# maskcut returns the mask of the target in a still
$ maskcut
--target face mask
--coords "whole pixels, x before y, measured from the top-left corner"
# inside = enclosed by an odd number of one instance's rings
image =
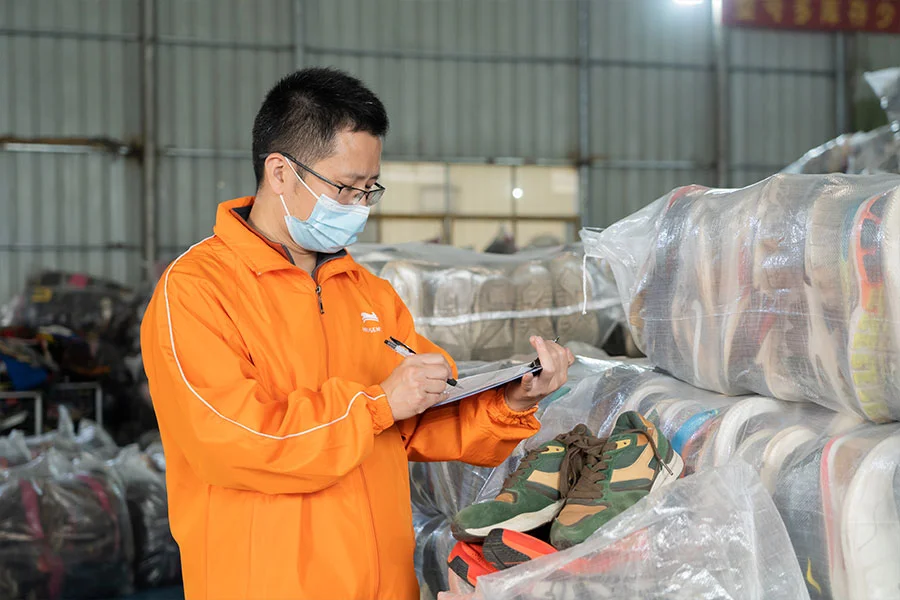
[[[361,205],[344,205],[328,197],[324,193],[318,197],[311,215],[305,221],[291,215],[284,200],[283,195],[279,195],[286,213],[285,221],[290,235],[294,242],[304,249],[329,254],[335,253],[356,242],[359,234],[363,231],[369,215],[369,207]],[[289,164],[292,171],[304,187],[315,197],[314,192]]]

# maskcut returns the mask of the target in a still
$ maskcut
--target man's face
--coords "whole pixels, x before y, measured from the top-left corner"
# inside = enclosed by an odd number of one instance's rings
[[[380,164],[382,145],[382,140],[368,133],[345,131],[336,135],[334,153],[329,157],[308,166],[314,171],[335,184],[368,190],[375,184],[380,174]],[[343,202],[345,197],[353,194],[352,190],[346,190],[339,199],[339,191],[336,187],[305,171],[295,164],[290,163],[296,173],[301,176],[315,195],[311,194],[288,169],[284,171],[286,187],[291,193],[285,193],[285,200],[292,215],[304,220],[309,218],[319,196],[323,194],[330,198]]]

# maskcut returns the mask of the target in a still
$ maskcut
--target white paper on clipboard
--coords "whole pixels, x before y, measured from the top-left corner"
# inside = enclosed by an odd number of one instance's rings
[[[504,385],[522,378],[527,374],[541,370],[541,365],[534,363],[515,366],[491,372],[479,374],[457,380],[457,386],[450,388],[445,399],[432,406],[432,408],[459,401],[463,399]]]

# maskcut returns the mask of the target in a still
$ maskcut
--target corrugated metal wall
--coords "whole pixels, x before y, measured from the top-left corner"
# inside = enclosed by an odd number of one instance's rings
[[[140,160],[143,110],[141,32],[150,26],[155,48],[155,141],[159,150],[157,232],[160,258],[166,259],[209,232],[217,202],[254,191],[249,155],[251,120],[264,92],[278,77],[301,65],[334,65],[360,76],[383,97],[394,124],[385,148],[385,159],[584,165],[590,197],[585,217],[590,224],[607,225],[684,182],[716,184],[715,56],[709,3],[682,7],[669,0],[0,0],[0,136],[16,138],[55,137],[104,137],[114,141],[103,146],[92,142],[45,146],[0,143],[0,303],[37,267],[80,269],[134,283],[141,275],[142,192]],[[731,185],[744,185],[771,173],[837,133],[835,35],[730,30],[727,36],[730,103],[728,173]],[[862,70],[896,64],[900,49],[898,37],[853,35],[856,77]],[[149,25],[142,17],[147,6],[154,18]]]
[[[105,0],[29,1],[5,0],[0,3],[0,137],[4,142],[0,147],[0,303],[21,287],[26,277],[39,268],[82,270],[134,282],[140,277],[140,172],[136,161],[123,155],[140,134],[139,57],[138,39],[139,17],[136,1]],[[20,143],[35,138],[83,138],[40,146]]]

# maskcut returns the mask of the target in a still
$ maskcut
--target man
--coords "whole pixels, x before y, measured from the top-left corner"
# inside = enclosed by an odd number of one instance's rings
[[[389,125],[383,104],[360,81],[336,70],[307,69],[285,77],[267,94],[253,127],[253,162],[258,184],[257,195],[220,204],[213,236],[197,244],[171,264],[159,284],[142,323],[143,357],[166,454],[171,526],[181,549],[187,598],[295,599],[309,598],[413,600],[419,596],[413,566],[413,539],[407,461],[461,461],[488,466],[502,463],[518,442],[538,431],[533,405],[563,384],[573,357],[566,349],[537,338],[532,341],[545,369],[507,388],[429,410],[441,398],[454,371],[446,354],[416,333],[410,314],[390,285],[357,265],[344,249],[362,231],[369,209],[385,192],[378,182],[382,141]],[[402,359],[383,343],[393,335],[418,353]]]

